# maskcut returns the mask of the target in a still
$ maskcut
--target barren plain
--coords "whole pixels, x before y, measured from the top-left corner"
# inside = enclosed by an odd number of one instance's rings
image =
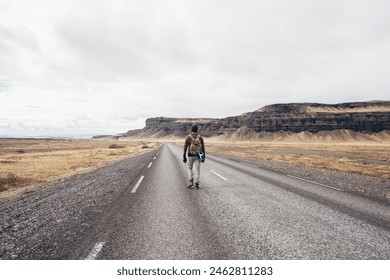
[[[38,184],[53,180],[61,180],[75,174],[91,171],[101,166],[129,157],[138,155],[147,152],[160,146],[162,144],[141,141],[137,142],[106,140],[47,140],[25,139],[0,139],[0,196],[8,195],[18,193]]]

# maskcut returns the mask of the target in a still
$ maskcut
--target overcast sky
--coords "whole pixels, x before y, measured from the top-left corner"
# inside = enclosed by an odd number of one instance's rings
[[[112,134],[144,127],[145,119],[152,117],[224,117],[242,114],[273,103],[304,102],[336,103],[349,101],[388,100],[390,95],[390,4],[388,0],[315,1],[311,0],[247,0],[235,1],[221,0],[165,1],[133,0],[63,0],[0,0],[0,136],[47,136]]]

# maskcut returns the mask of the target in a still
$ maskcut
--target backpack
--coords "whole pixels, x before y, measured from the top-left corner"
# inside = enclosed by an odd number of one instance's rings
[[[200,135],[198,135],[196,136],[198,137],[194,138],[190,135],[189,135],[191,139],[191,143],[189,148],[189,152],[194,155],[198,155],[198,150],[201,151],[202,146],[200,140]]]

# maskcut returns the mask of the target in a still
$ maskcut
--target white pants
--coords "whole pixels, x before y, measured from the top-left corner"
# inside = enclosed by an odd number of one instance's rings
[[[199,183],[200,177],[200,159],[196,156],[188,156],[188,168],[189,180],[194,179],[194,178],[193,174],[194,176],[193,167],[195,163],[196,174],[195,183]]]

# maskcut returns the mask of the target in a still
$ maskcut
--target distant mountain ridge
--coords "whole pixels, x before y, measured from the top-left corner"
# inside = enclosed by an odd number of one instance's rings
[[[245,113],[241,115],[217,119],[218,118],[170,118],[162,117],[150,118],[146,120],[146,124],[143,129],[131,130],[120,136],[120,138],[172,138],[183,137],[189,133],[190,128],[193,123],[197,123],[200,127],[201,134],[207,137],[232,138],[245,140],[269,137],[271,133],[279,133],[279,135],[286,135],[306,133],[324,135],[323,132],[330,132],[340,130],[347,130],[352,132],[375,133],[390,130],[390,101],[369,101],[365,102],[357,102],[334,104],[308,103],[291,103],[267,105],[253,112]]]

